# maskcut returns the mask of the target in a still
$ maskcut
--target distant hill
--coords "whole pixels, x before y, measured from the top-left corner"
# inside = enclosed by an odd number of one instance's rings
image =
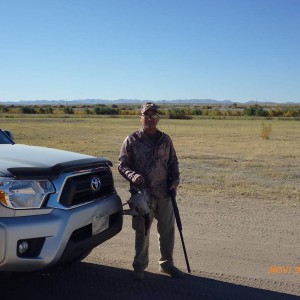
[[[245,103],[228,100],[201,99],[163,100],[154,101],[152,100],[127,99],[110,100],[100,99],[80,99],[78,100],[35,100],[19,101],[13,102],[15,101],[0,101],[0,104],[5,105],[89,105],[104,104],[108,105],[117,104],[141,104],[150,101],[161,104],[207,104],[232,105],[233,103],[237,103],[247,105],[252,105],[256,104],[265,105],[276,105],[281,104],[279,103],[269,102],[249,101]],[[281,103],[286,105],[294,105],[298,103],[289,102],[287,103]]]

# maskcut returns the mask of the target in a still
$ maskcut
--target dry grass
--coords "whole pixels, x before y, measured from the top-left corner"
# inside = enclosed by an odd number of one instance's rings
[[[266,124],[263,122],[262,121],[261,128],[261,137],[264,139],[269,139],[270,137],[270,136],[272,129],[272,125],[270,124]]]
[[[195,201],[201,197],[236,198],[234,199],[252,198],[261,199],[262,201],[281,202],[299,207],[300,201],[300,122],[273,120],[268,121],[273,130],[272,138],[266,139],[261,139],[261,120],[216,120],[194,119],[192,120],[160,120],[160,128],[171,136],[174,142],[180,162],[182,178],[180,189],[180,194],[183,198]],[[116,187],[122,189],[127,188],[127,184],[117,173],[116,167],[120,147],[126,135],[139,128],[139,118],[126,119],[122,118],[102,118],[54,118],[43,119],[29,118],[0,119],[0,127],[13,131],[17,143],[45,146],[84,153],[92,155],[109,157],[114,164]]]

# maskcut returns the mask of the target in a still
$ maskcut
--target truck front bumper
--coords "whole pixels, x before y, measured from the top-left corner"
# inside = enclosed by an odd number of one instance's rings
[[[54,208],[49,214],[0,218],[0,271],[32,271],[44,268],[59,263],[64,263],[71,261],[105,241],[109,239],[121,231],[123,222],[122,209],[120,197],[116,194],[75,208],[65,210]],[[20,245],[25,241],[29,246],[28,250],[24,253],[20,253]],[[101,221],[95,228],[95,218]]]

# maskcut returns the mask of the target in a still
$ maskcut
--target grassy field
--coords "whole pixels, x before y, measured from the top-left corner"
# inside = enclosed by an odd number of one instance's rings
[[[229,198],[250,198],[261,199],[262,201],[279,202],[298,207],[300,203],[300,121],[267,120],[263,122],[272,128],[269,139],[262,139],[261,134],[263,120],[228,120],[208,119],[176,120],[162,119],[159,124],[160,129],[171,136],[175,145],[180,163],[182,181],[180,187],[181,198],[196,200],[200,197],[208,197]],[[117,171],[117,163],[120,146],[126,136],[140,127],[139,118],[117,118],[99,117],[97,118],[26,118],[0,119],[0,128],[11,130],[17,143],[44,146],[79,152],[96,156],[104,156],[109,158],[114,164],[113,170],[117,189],[125,189],[127,184]]]

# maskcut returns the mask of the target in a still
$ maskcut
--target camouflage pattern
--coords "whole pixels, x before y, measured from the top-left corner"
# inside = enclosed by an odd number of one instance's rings
[[[143,106],[142,104],[141,110],[141,114],[143,114],[148,110],[152,110],[156,112],[157,113],[159,112],[159,108],[156,104],[149,102],[145,103]]]
[[[142,128],[127,137],[126,137],[121,148],[118,169],[121,175],[129,181],[133,186],[132,182],[138,175],[142,175],[144,178],[146,187],[151,195],[159,198],[168,196],[168,180],[170,185],[174,183],[179,184],[179,168],[177,156],[171,139],[168,135],[158,130],[157,129],[158,139],[155,145],[148,137]]]

